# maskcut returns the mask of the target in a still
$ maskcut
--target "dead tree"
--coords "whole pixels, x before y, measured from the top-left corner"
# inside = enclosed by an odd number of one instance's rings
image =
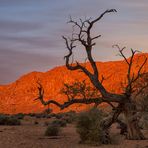
[[[107,90],[103,85],[102,80],[99,80],[99,69],[96,64],[92,55],[92,51],[94,46],[96,45],[95,40],[101,37],[101,35],[93,36],[92,35],[92,29],[96,23],[100,21],[104,16],[104,15],[109,13],[116,12],[116,10],[114,9],[104,11],[100,16],[95,19],[86,19],[84,20],[80,19],[80,21],[74,21],[71,17],[69,23],[73,25],[74,30],[71,38],[63,36],[67,48],[69,53],[65,56],[65,60],[67,69],[73,71],[78,70],[83,72],[89,79],[92,84],[97,90],[100,94],[100,96],[96,97],[91,97],[73,98],[69,99],[63,104],[58,103],[54,100],[44,101],[44,93],[43,88],[41,84],[40,83],[38,88],[39,92],[39,96],[38,98],[41,102],[41,103],[45,105],[54,104],[60,108],[61,109],[67,108],[68,107],[73,104],[79,103],[85,104],[89,104],[93,103],[100,104],[103,102],[106,102],[111,105],[115,102],[119,105],[117,107],[111,106],[115,108],[114,109],[113,112],[108,119],[109,120],[104,121],[103,125],[104,129],[108,129],[113,123],[117,121],[119,115],[122,113],[124,114],[126,120],[127,130],[127,139],[136,140],[140,140],[144,139],[144,137],[138,125],[139,118],[138,116],[136,107],[132,97],[132,93],[135,91],[134,88],[134,82],[135,82],[141,77],[143,68],[147,61],[147,57],[139,67],[137,73],[133,73],[132,68],[135,55],[138,51],[136,50],[131,49],[131,58],[129,59],[125,56],[124,51],[125,47],[121,49],[118,45],[114,45],[114,47],[117,47],[119,51],[120,56],[123,57],[128,67],[127,70],[127,79],[124,93],[120,94],[116,93],[112,93]],[[73,51],[79,43],[81,44],[86,52],[86,54],[87,58],[90,63],[92,70],[93,71],[90,71],[83,65],[76,61],[74,63],[70,63],[70,59],[73,55]]]
[[[136,97],[135,102],[136,104],[138,109],[139,109],[141,113],[144,112],[148,112],[148,72],[146,73],[144,73],[134,85],[135,91],[137,93],[133,93],[134,97],[135,99]]]

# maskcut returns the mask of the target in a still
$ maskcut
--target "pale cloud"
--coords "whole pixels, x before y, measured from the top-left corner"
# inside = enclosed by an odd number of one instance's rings
[[[46,55],[37,54],[33,53],[33,54],[25,52],[12,51],[5,49],[6,50],[1,50],[0,59],[0,72],[1,70],[0,77],[0,84],[4,84],[9,83],[16,80],[17,79],[22,75],[28,72],[35,71],[46,71],[53,67],[53,66],[60,65],[63,63],[63,58],[52,54],[45,56]]]
[[[110,14],[106,15],[100,22],[96,24],[94,32],[103,35],[97,42],[97,46],[93,52],[96,60],[101,60],[105,61],[112,60],[118,60],[119,58],[115,56],[118,50],[112,49],[112,44],[119,44],[128,48],[133,48],[143,50],[143,52],[148,52],[148,46],[147,42],[148,34],[148,20],[147,22],[148,14],[148,0],[76,0],[45,0],[47,1],[39,0],[0,0],[0,67],[0,71],[2,71],[0,75],[0,83],[5,83],[13,81],[24,73],[26,73],[35,70],[42,71],[42,70],[46,71],[55,66],[60,64],[64,64],[63,57],[67,52],[63,41],[61,35],[71,34],[71,26],[66,23],[70,14],[74,19],[78,20],[81,16],[82,18],[89,17],[95,18],[102,12],[109,8],[113,8],[117,9],[118,13]],[[82,54],[85,54],[80,51],[80,54],[77,55],[77,58],[83,61]]]

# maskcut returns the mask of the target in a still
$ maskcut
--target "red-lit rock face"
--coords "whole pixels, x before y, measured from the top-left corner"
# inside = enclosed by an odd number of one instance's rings
[[[45,99],[53,99],[62,103],[66,100],[66,97],[60,93],[61,88],[63,87],[63,83],[72,83],[76,78],[76,80],[80,80],[89,79],[81,72],[75,71],[71,71],[67,70],[65,66],[60,66],[62,67],[57,67],[51,70],[44,73],[40,72],[33,72],[23,76],[15,82],[9,85],[5,86],[0,86],[0,112],[3,113],[17,113],[21,112],[26,113],[35,112],[39,112],[43,111],[43,110],[48,107],[44,107],[39,101],[34,101],[34,100],[37,96],[38,92],[37,87],[37,83],[35,83],[39,80],[42,84],[44,88],[45,92]],[[121,82],[125,82],[126,78],[127,70],[127,66],[125,62],[123,61],[116,61],[112,62],[97,62],[97,65],[99,69],[99,74],[100,78],[103,74],[103,76],[108,79],[103,82],[105,87],[108,90],[119,93],[123,91],[122,87]],[[144,59],[144,55],[148,58],[148,54],[147,54],[140,54],[135,57],[134,61],[133,72],[137,72],[138,66],[142,63]],[[64,110],[64,111],[73,110],[80,111],[87,107],[84,105],[74,105],[70,107]],[[56,112],[60,110],[55,106],[51,105],[50,105],[54,110]],[[148,72],[148,61],[144,67],[144,70]],[[85,66],[90,70],[90,66],[88,62]]]

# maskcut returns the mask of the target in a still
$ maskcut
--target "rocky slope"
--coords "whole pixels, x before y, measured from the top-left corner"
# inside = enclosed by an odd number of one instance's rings
[[[0,86],[0,113],[17,113],[21,112],[25,113],[36,112],[40,112],[47,108],[42,105],[39,101],[34,101],[34,100],[37,96],[38,91],[37,90],[37,81],[39,80],[42,84],[44,88],[45,92],[45,99],[53,99],[62,103],[66,100],[66,97],[60,93],[61,88],[63,87],[63,83],[71,83],[75,80],[83,80],[88,78],[81,72],[75,71],[71,71],[67,70],[65,66],[60,66],[62,67],[57,67],[51,70],[44,73],[42,72],[32,72],[23,76],[19,79],[13,83],[4,86]],[[125,82],[126,78],[127,66],[125,62],[126,61],[112,61],[110,62],[97,62],[97,65],[99,69],[100,77],[103,75],[103,76],[108,79],[104,81],[104,85],[108,90],[116,92],[122,92],[123,90],[121,83],[121,82]],[[146,56],[148,59],[148,53],[144,53],[146,54],[139,54],[135,56],[133,71],[136,72],[136,71],[143,60]],[[63,111],[67,111],[73,109],[77,110],[78,111],[83,109],[87,107],[83,105],[74,105],[69,108]],[[50,104],[50,107],[54,109],[55,113],[56,112],[60,110],[56,107]],[[144,68],[144,70],[148,72],[148,62],[147,62]],[[85,66],[89,69],[91,70],[89,63],[86,63]]]

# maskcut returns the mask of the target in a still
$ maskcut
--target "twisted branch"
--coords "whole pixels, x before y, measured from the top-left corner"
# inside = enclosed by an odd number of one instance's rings
[[[132,74],[132,70],[134,59],[135,54],[139,53],[139,51],[137,50],[130,49],[131,53],[131,56],[129,61],[128,59],[124,54],[123,52],[125,48],[126,47],[120,48],[119,45],[113,45],[113,47],[117,47],[119,51],[120,55],[119,53],[119,56],[123,57],[128,66],[127,77],[127,81],[128,81],[125,91],[126,96],[129,98],[134,91],[133,84],[135,82],[140,78],[143,73],[141,73],[142,70],[147,61],[147,58],[145,58],[143,62],[139,68],[136,75],[133,73]],[[139,94],[144,88],[144,87],[137,93]]]
[[[79,99],[74,98],[69,100],[68,101],[63,103],[64,104],[61,104],[54,100],[50,100],[46,101],[44,99],[44,90],[41,84],[37,82],[39,86],[38,87],[38,97],[35,99],[33,100],[40,100],[41,103],[46,106],[46,105],[53,104],[57,106],[62,110],[65,108],[66,108],[74,104],[90,104],[94,103],[97,104],[101,104],[103,102],[105,101],[100,97],[101,98],[86,98],[88,99],[84,98],[81,99],[77,98]]]

